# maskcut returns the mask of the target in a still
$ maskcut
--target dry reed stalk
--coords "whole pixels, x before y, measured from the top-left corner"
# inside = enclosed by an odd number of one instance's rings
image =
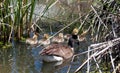
[[[103,73],[102,72],[98,63],[97,64],[97,59],[96,61],[95,57],[93,57],[94,60],[98,69],[99,69],[99,73]]]
[[[113,71],[115,71],[115,68],[113,59],[110,49],[109,52],[110,56],[112,67],[113,67]]]
[[[100,21],[104,26],[107,30],[108,28],[107,27],[98,14],[94,7],[91,5],[91,7],[94,12],[97,16]]]
[[[88,54],[88,59],[84,62],[83,63],[80,67],[76,69],[75,73],[79,72],[84,65],[86,65],[86,63],[88,63],[87,68],[88,68],[87,72],[89,73],[89,60],[94,59],[95,62],[94,56],[95,57],[101,55],[105,52],[110,49],[116,45],[120,43],[120,38],[116,38],[116,39],[109,41],[101,43],[95,44],[93,44],[88,47],[88,53],[90,51],[89,48],[94,48],[92,49],[96,48],[95,49],[97,48],[97,51],[96,51],[92,54],[89,56]],[[114,71],[115,69],[114,64],[113,60],[114,60],[110,54],[111,61],[113,68]],[[100,67],[98,66],[100,65],[96,64],[98,68]],[[102,50],[98,50],[101,48],[102,48]],[[100,72],[101,72],[100,68],[99,71]],[[103,45],[103,43],[104,43],[104,44]],[[101,46],[101,44],[102,44],[102,45]],[[98,46],[99,46],[99,47],[98,48]]]

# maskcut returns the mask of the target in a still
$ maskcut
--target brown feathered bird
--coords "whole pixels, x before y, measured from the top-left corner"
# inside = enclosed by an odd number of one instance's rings
[[[49,62],[58,61],[62,61],[68,59],[72,57],[74,53],[74,48],[75,46],[73,45],[77,44],[80,45],[78,43],[80,42],[76,39],[78,31],[75,29],[72,31],[76,30],[76,32],[73,32],[72,35],[74,37],[69,38],[68,45],[63,44],[59,43],[55,43],[51,44],[46,47],[44,47],[46,48],[41,51],[43,52],[40,52],[41,58],[42,56],[43,61]]]

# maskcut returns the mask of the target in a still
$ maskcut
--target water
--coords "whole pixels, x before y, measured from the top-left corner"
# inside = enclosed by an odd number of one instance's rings
[[[59,62],[47,63],[42,61],[39,55],[39,52],[43,49],[40,47],[36,48],[35,46],[30,46],[23,43],[16,43],[18,44],[14,44],[13,47],[5,51],[1,52],[0,53],[3,53],[1,54],[0,55],[0,73],[67,73],[69,66],[71,65],[70,72],[68,73],[72,73],[78,68],[82,61],[81,57],[76,57],[72,63],[71,63],[71,59],[67,60],[63,62]]]

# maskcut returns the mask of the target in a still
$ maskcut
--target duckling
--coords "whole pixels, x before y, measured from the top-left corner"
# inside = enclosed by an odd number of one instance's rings
[[[48,40],[49,36],[48,34],[44,34],[43,39],[39,40],[38,43],[44,46],[49,45],[50,44],[50,40],[49,39]]]
[[[32,45],[34,45],[38,43],[37,37],[38,39],[38,33],[36,32],[34,32],[34,34],[32,38],[30,38],[26,39],[26,43]]]
[[[59,35],[53,38],[52,38],[51,42],[56,43],[63,43],[64,42],[64,38],[63,33],[59,33]]]
[[[72,57],[74,53],[74,49],[75,45],[74,47],[75,44],[79,45],[78,42],[79,42],[75,37],[77,37],[77,32],[73,32],[75,33],[71,35],[74,36],[74,37],[69,38],[68,45],[63,44],[59,43],[53,43],[49,45],[46,47],[45,46],[45,50],[44,48],[40,53],[41,57],[43,61],[48,62],[61,61],[66,60]]]
[[[80,35],[79,36],[79,41],[85,41],[86,39],[86,37],[85,37],[88,32],[88,30],[87,30],[83,31],[84,32]]]
[[[72,35],[70,34],[66,34],[65,33],[64,38],[67,42]]]

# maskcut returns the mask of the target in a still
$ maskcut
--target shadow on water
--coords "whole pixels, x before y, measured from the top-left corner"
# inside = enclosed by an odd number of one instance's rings
[[[17,64],[16,66],[17,62],[17,58],[15,57],[17,57],[15,45],[14,38],[13,40],[14,35],[13,33],[12,38],[12,53],[11,62],[11,66],[10,64],[11,68],[11,73],[18,73]]]
[[[12,52],[13,52],[12,55],[11,62],[12,60],[11,65],[11,71],[12,69],[11,73],[18,73],[18,71],[16,63],[17,60],[15,59],[17,59],[16,56],[17,58],[16,54],[17,56],[16,51],[14,44],[14,42],[12,42],[13,49]]]

